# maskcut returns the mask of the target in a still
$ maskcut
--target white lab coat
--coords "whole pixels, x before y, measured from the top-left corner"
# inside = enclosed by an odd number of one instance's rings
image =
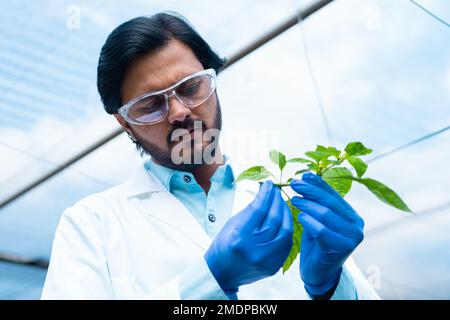
[[[180,275],[188,268],[204,261],[203,256],[212,241],[208,235],[182,203],[174,196],[150,173],[141,165],[130,180],[103,192],[91,195],[65,210],[61,217],[54,240],[51,259],[42,295],[42,299],[180,299],[179,287]],[[283,275],[281,271],[273,276],[240,288],[239,299],[309,299],[299,275],[297,259],[289,271]],[[359,299],[378,299],[377,295],[350,257],[344,266],[344,275],[352,280],[356,288]],[[254,199],[254,193],[257,189],[257,184],[237,183],[232,214],[239,212]],[[248,191],[253,187],[253,193]]]

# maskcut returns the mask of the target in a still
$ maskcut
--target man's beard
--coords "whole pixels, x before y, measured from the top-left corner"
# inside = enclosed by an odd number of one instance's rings
[[[172,142],[172,134],[175,129],[186,129],[188,130],[194,128],[194,119],[189,117],[182,122],[175,123],[169,132],[166,141],[168,148],[167,150],[163,150],[158,146],[145,140],[138,136],[133,131],[134,139],[131,140],[135,143],[137,149],[141,156],[150,155],[155,161],[161,165],[175,170],[193,172],[200,167],[204,166],[206,164],[202,155],[201,162],[194,161],[194,152],[191,152],[190,161],[178,164],[174,164],[172,160],[172,148],[170,147]],[[222,125],[222,117],[220,103],[216,94],[216,112],[213,124],[211,128],[206,127],[205,123],[201,120],[202,130],[202,134],[208,129],[216,129],[220,132]],[[214,157],[218,143],[218,138],[216,135],[213,142],[209,142],[214,146],[211,150],[211,156]],[[191,150],[193,151],[195,142],[192,138],[191,143]],[[205,147],[202,145],[202,154]]]

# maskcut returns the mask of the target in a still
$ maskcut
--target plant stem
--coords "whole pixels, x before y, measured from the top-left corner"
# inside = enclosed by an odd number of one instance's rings
[[[277,186],[281,188],[284,187],[290,186],[290,184],[288,183],[274,183],[274,186]]]
[[[325,172],[330,169],[336,166],[336,165],[340,165],[345,159],[338,159],[338,163],[334,164],[333,164],[330,166],[324,169],[321,173],[322,174],[317,174],[320,176],[322,176],[324,172]]]
[[[324,169],[320,174],[318,173],[319,176],[322,176],[323,174],[323,173],[337,165],[339,164],[333,164],[327,168]]]

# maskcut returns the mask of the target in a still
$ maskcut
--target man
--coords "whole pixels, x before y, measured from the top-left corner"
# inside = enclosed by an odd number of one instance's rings
[[[117,27],[109,36],[101,51],[98,68],[98,89],[106,111],[114,116],[141,152],[152,155],[128,182],[81,200],[63,213],[55,237],[50,264],[42,296],[46,299],[80,298],[85,299],[166,299],[241,299],[250,298],[269,299],[276,298],[299,299],[369,299],[377,297],[349,256],[362,240],[364,222],[351,206],[318,176],[307,174],[291,183],[291,188],[299,194],[291,201],[303,212],[297,217],[304,229],[300,261],[283,275],[280,270],[292,246],[293,220],[278,188],[269,181],[263,182],[255,197],[236,186],[230,161],[221,151],[218,140],[222,119],[215,79],[224,62],[183,18],[176,14],[161,13],[153,16],[133,19]]]

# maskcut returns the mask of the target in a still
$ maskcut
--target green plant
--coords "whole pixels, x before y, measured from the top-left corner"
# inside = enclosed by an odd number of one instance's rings
[[[400,210],[407,212],[412,212],[401,198],[391,189],[379,181],[367,177],[363,178],[368,166],[360,157],[370,154],[372,150],[366,147],[360,142],[352,142],[347,144],[343,152],[334,147],[326,147],[319,144],[314,151],[309,151],[305,152],[305,158],[300,157],[296,158],[286,159],[285,155],[279,151],[273,149],[269,154],[271,161],[277,165],[280,170],[279,179],[263,166],[254,166],[244,171],[237,177],[236,181],[248,180],[261,181],[272,177],[276,186],[280,187],[286,197],[285,201],[290,209],[294,222],[293,245],[289,254],[283,266],[283,272],[287,271],[300,252],[300,246],[302,231],[302,225],[297,221],[297,216],[300,210],[292,205],[288,194],[281,188],[289,186],[291,181],[296,175],[300,175],[309,171],[313,172],[320,176],[344,198],[350,190],[353,182],[357,182],[363,185],[376,196],[379,200]],[[290,177],[283,183],[283,170],[288,163],[300,164],[306,166],[295,172],[294,177]],[[355,176],[348,167],[353,168],[357,176]]]

